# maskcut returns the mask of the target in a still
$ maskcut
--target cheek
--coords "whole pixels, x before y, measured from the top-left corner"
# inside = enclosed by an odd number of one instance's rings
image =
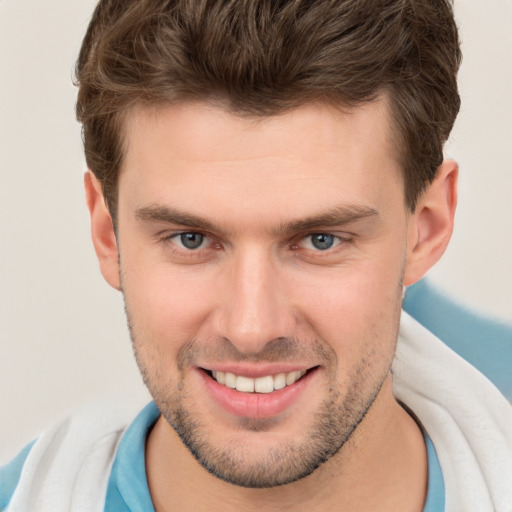
[[[209,305],[213,303],[215,291],[212,280],[189,269],[174,268],[166,263],[141,261],[142,258],[135,258],[129,268],[123,268],[123,291],[128,308],[131,313],[131,321],[133,329],[144,332],[151,342],[160,346],[174,344],[178,345],[199,335],[199,331],[209,315]]]
[[[321,276],[317,275],[299,285],[298,280],[294,283],[295,290],[300,290],[296,303],[301,304],[300,308],[302,317],[313,332],[328,343],[337,353],[342,354],[339,361],[355,361],[361,358],[363,352],[379,353],[387,359],[394,353],[398,329],[402,294],[402,267],[401,258],[395,258],[394,262],[362,260],[356,266],[333,269]]]

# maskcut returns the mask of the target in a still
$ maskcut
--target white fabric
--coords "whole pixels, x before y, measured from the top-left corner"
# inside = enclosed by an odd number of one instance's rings
[[[19,483],[5,512],[103,512],[107,486],[118,443],[126,426],[134,416],[125,410],[102,404],[82,409],[79,413],[42,435],[32,448],[25,462]]]
[[[394,395],[412,410],[421,422],[432,440],[438,456],[445,483],[445,512],[512,512],[512,407],[489,380],[406,313],[402,312],[399,340],[394,366]]]
[[[395,396],[414,412],[430,436],[438,454],[446,488],[446,512],[512,512],[512,407],[489,381],[406,313],[403,311],[396,357],[393,366]],[[102,512],[107,485],[118,444],[124,430],[130,419],[125,411],[113,411],[111,405],[99,410],[85,410],[41,437],[33,447],[25,463],[19,484],[6,512]]]

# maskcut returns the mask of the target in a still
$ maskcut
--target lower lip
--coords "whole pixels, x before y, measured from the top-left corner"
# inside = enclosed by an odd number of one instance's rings
[[[220,384],[203,370],[198,370],[208,391],[215,401],[225,410],[232,415],[245,418],[258,419],[270,418],[279,415],[296,402],[316,373],[318,369],[314,369],[309,371],[299,380],[293,384],[285,387],[285,388],[268,393],[243,393]]]

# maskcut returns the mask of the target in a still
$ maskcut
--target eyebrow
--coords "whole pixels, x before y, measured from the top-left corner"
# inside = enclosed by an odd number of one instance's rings
[[[347,205],[341,205],[328,210],[318,215],[309,217],[304,219],[300,219],[281,224],[277,231],[278,233],[289,234],[312,230],[318,228],[341,226],[354,222],[368,218],[380,218],[379,212],[374,208],[369,206],[356,204],[349,204]]]
[[[208,231],[220,232],[224,231],[219,225],[203,217],[183,212],[168,206],[151,205],[135,209],[135,215],[136,219],[141,221],[160,222],[171,224],[181,225],[196,229]]]
[[[287,235],[319,228],[340,226],[368,218],[380,218],[379,212],[374,208],[368,206],[356,204],[338,206],[316,215],[280,224],[277,228],[272,230],[272,234]],[[136,208],[135,215],[137,220],[148,222],[160,222],[184,226],[195,229],[219,233],[227,231],[222,226],[203,217],[178,210],[168,206],[153,205]]]

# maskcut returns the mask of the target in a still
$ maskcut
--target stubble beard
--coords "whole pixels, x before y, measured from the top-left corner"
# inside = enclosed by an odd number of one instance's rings
[[[179,397],[171,402],[160,396],[153,395],[162,414],[179,436],[184,444],[200,464],[209,472],[218,478],[234,485],[249,488],[270,488],[292,483],[310,475],[341,450],[363,420],[377,396],[385,380],[385,375],[379,382],[371,396],[364,402],[354,393],[342,399],[339,392],[335,391],[318,408],[308,434],[301,443],[270,443],[263,454],[260,450],[256,458],[253,451],[246,453],[243,445],[231,445],[221,448],[208,440],[208,428],[199,418],[195,418],[181,405]],[[246,432],[265,432],[272,429],[273,420],[248,420],[240,422],[240,427]]]
[[[194,357],[186,352],[195,345],[193,341],[185,345],[178,362],[179,379],[163,375],[162,371],[154,369],[159,359],[158,354],[150,353],[153,345],[140,333],[136,332],[127,307],[127,317],[135,356],[144,381],[162,415],[179,436],[183,443],[204,469],[220,479],[235,485],[248,488],[268,488],[288,484],[310,475],[343,448],[364,419],[371,408],[389,374],[391,362],[378,366],[380,372],[376,374],[375,367],[370,362],[372,353],[352,372],[345,395],[339,392],[340,387],[336,377],[337,357],[333,350],[324,343],[317,341],[308,344],[317,346],[317,350],[325,354],[328,395],[317,407],[307,433],[300,442],[273,442],[260,451],[246,450],[243,444],[230,443],[220,446],[211,439],[208,419],[201,416],[201,412],[187,394],[183,370],[186,361]],[[249,435],[251,431],[261,433],[272,429],[273,420],[255,420],[246,419],[239,423],[240,432]],[[283,339],[283,360],[293,346],[297,347],[302,344]],[[278,340],[273,348],[274,353],[279,354],[280,348]]]

